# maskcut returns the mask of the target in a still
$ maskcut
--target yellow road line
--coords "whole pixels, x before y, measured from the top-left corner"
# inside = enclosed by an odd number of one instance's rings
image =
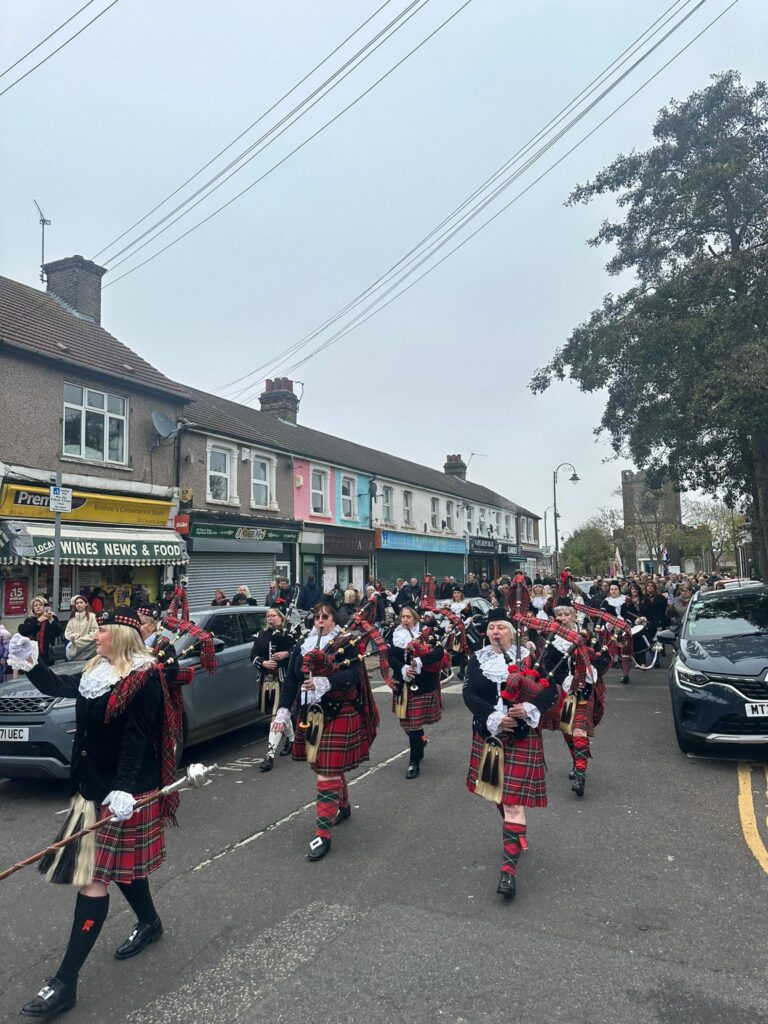
[[[763,842],[758,829],[752,792],[751,766],[740,762],[737,766],[739,789],[738,803],[742,830],[745,840],[751,852],[764,871],[768,874],[768,850]],[[766,775],[768,781],[768,769]]]

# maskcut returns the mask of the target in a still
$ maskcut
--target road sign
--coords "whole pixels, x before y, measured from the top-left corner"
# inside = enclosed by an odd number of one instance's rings
[[[50,486],[50,492],[49,505],[50,511],[57,513],[67,513],[72,511],[72,489],[59,486]]]

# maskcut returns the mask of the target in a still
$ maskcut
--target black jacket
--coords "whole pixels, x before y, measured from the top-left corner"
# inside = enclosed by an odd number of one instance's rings
[[[479,597],[481,592],[479,584],[475,581],[465,582],[465,583],[462,589],[465,597]],[[449,593],[448,597],[451,597]]]
[[[321,590],[314,581],[303,585],[299,594],[297,605],[301,610],[311,610],[320,601],[323,596]]]
[[[70,675],[56,675],[45,665],[40,663],[27,673],[28,680],[39,690],[48,695],[76,700],[76,725],[70,774],[71,792],[79,792],[84,798],[101,803],[109,791],[118,790],[133,794],[142,793],[158,788],[161,783],[161,770],[159,754],[162,725],[163,696],[159,679],[153,676],[135,695],[125,710],[106,723],[105,718],[110,692],[96,699],[87,699],[80,695],[78,687],[82,673]]]
[[[270,659],[269,654],[270,641],[272,645],[272,653],[283,652],[291,652],[295,644],[295,639],[286,631],[269,627],[260,631],[254,640],[250,654],[250,660],[252,664]],[[285,659],[277,664],[285,666]]]
[[[660,629],[665,629],[667,624],[667,614],[668,604],[666,599],[662,594],[658,594],[653,597],[646,597],[644,601],[644,609],[643,613],[647,619],[651,628],[649,632],[653,633]]]
[[[423,694],[432,692],[439,687],[440,679],[440,667],[444,658],[445,650],[440,644],[436,644],[429,653],[421,657],[422,671],[413,678],[408,685],[418,687],[418,693]],[[404,683],[402,671],[407,659],[405,650],[391,643],[389,649],[389,663],[391,668],[393,681],[396,691],[400,691]]]
[[[52,664],[54,660],[51,648],[58,638],[63,635],[64,630],[58,618],[54,615],[51,620],[41,624],[35,616],[28,616],[18,628],[18,632],[22,635],[37,642],[39,647],[39,656],[41,661],[48,665]]]
[[[473,728],[484,738],[489,735],[486,724],[487,718],[494,710],[499,697],[499,691],[496,684],[483,675],[477,658],[474,654],[470,659],[462,692],[465,704],[473,714]],[[539,692],[533,699],[524,698],[526,702],[533,704],[542,713],[554,705],[558,698],[558,688],[552,684],[541,688]]]
[[[321,698],[321,705],[325,714],[332,719],[344,702],[356,702],[359,698],[359,684],[361,673],[361,663],[357,661],[347,668],[340,669],[328,677],[331,683],[331,690]],[[280,707],[291,709],[296,701],[301,686],[306,679],[302,671],[302,659],[301,645],[297,644],[294,649],[289,660],[284,681],[281,686],[280,697]],[[339,698],[330,695],[341,694]]]

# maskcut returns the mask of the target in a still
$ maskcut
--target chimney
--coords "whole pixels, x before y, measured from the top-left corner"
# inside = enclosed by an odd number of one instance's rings
[[[446,461],[444,465],[444,472],[448,475],[456,477],[462,480],[466,480],[467,465],[463,460],[460,454],[446,455]]]
[[[294,382],[287,378],[267,379],[264,392],[260,395],[260,407],[262,412],[277,416],[285,421],[296,424],[299,401],[293,390]]]
[[[78,255],[45,264],[43,269],[46,275],[48,292],[60,300],[73,311],[85,318],[100,325],[101,319],[101,279],[107,270]]]

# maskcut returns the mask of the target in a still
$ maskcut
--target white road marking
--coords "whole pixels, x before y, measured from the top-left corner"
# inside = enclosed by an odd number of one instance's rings
[[[316,801],[312,800],[296,809],[284,817],[253,834],[234,843],[229,844],[214,856],[201,862],[192,869],[198,871],[227,855],[250,844],[266,834],[289,822],[305,811],[314,807]],[[350,787],[356,785],[409,753],[409,748],[398,753],[370,768],[355,779],[349,780],[348,784]]]

